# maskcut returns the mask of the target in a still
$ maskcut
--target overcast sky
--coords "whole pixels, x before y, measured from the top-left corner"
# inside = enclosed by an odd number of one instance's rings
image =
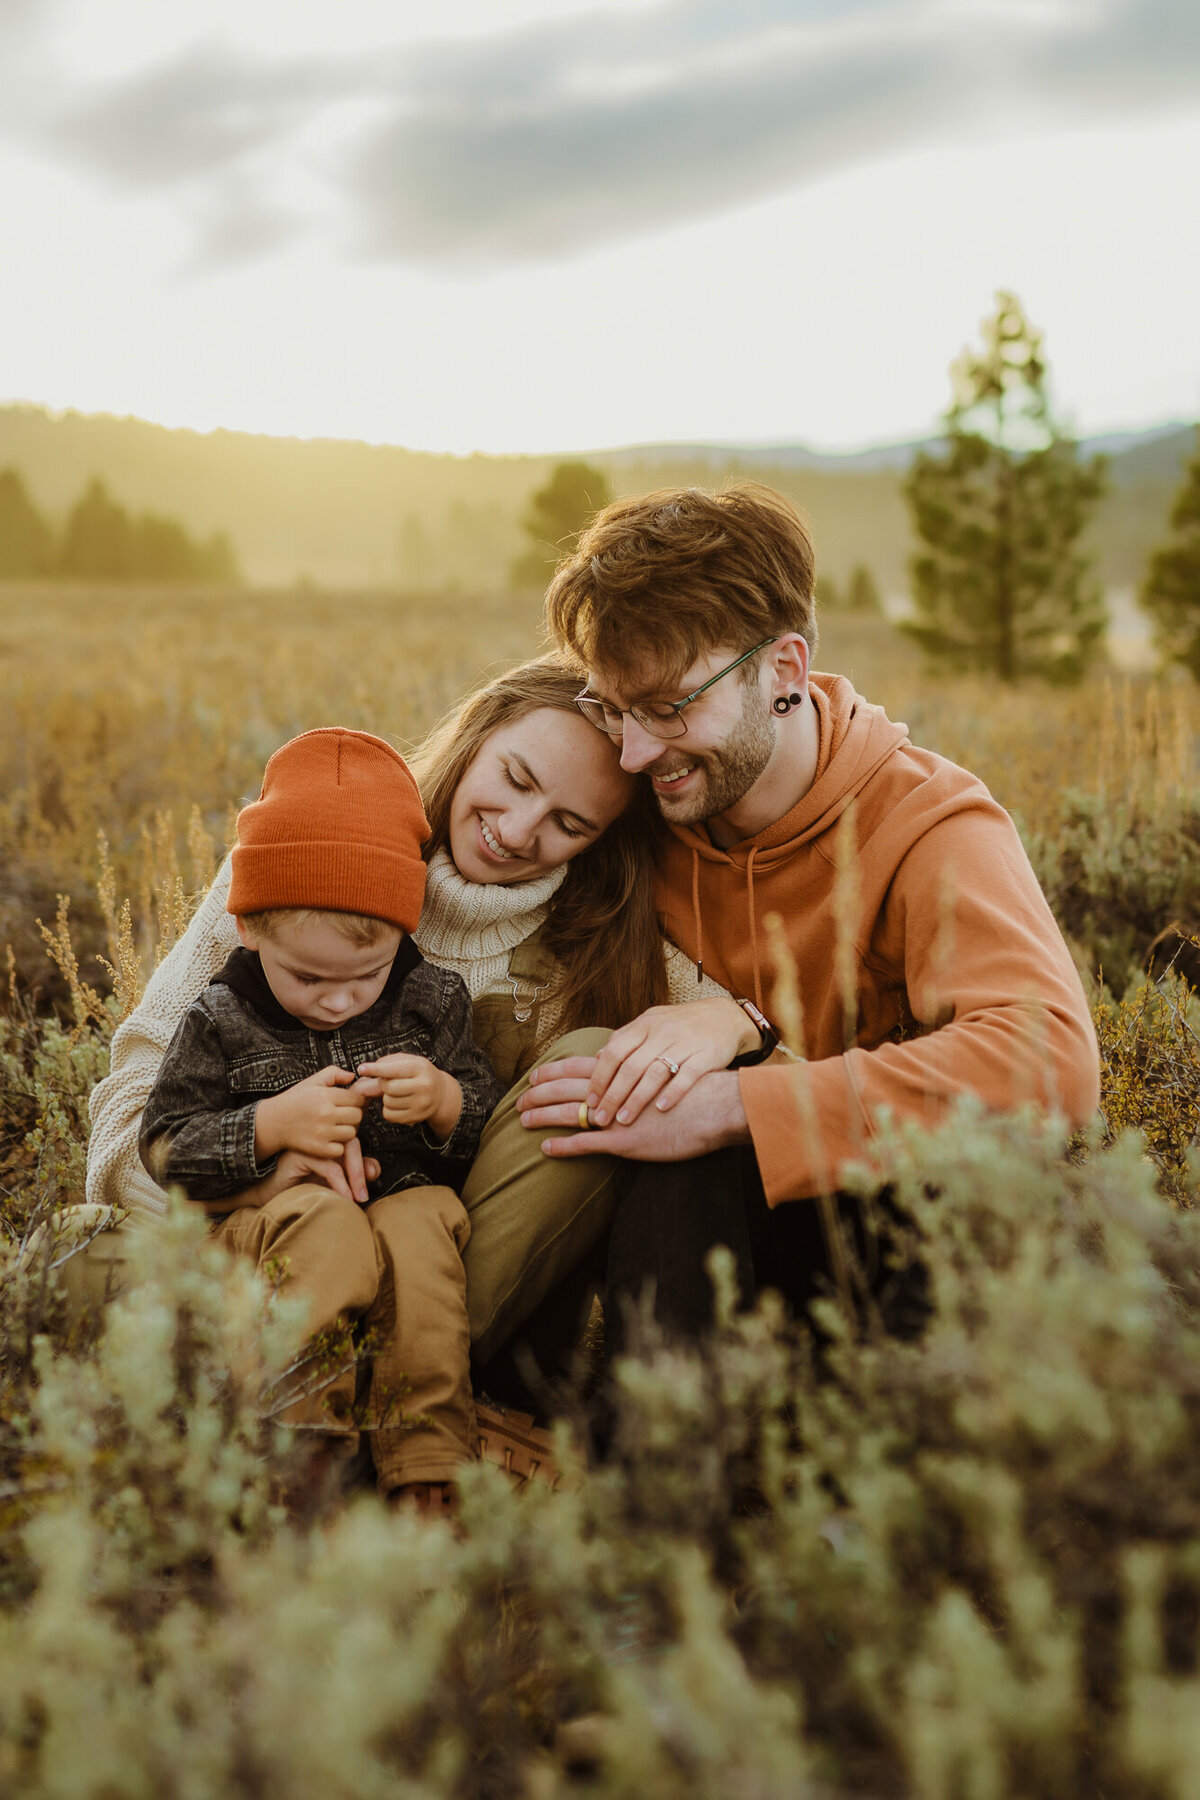
[[[795,440],[839,449],[927,432],[948,398],[947,365],[1003,285],[1015,288],[1045,332],[1059,411],[1083,432],[1200,415],[1200,0],[440,0],[437,7],[400,0],[204,0],[0,0],[0,396],[197,426],[367,438],[445,450],[564,450],[661,440]]]

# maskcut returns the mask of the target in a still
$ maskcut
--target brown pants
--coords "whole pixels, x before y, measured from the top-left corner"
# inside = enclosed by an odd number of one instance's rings
[[[261,1209],[241,1209],[217,1223],[214,1234],[259,1265],[287,1257],[295,1291],[309,1298],[312,1331],[327,1329],[341,1317],[364,1320],[378,1347],[369,1421],[375,1418],[375,1402],[408,1380],[403,1410],[435,1421],[408,1432],[377,1427],[371,1435],[382,1485],[445,1478],[469,1452],[475,1436],[463,1332],[484,1362],[512,1338],[536,1307],[603,1236],[631,1166],[606,1155],[552,1161],[540,1152],[541,1133],[524,1130],[515,1103],[528,1084],[524,1078],[509,1091],[489,1120],[460,1201],[447,1188],[413,1188],[361,1209],[316,1183],[290,1189]],[[66,1208],[61,1229],[70,1228],[78,1249],[63,1262],[62,1276],[70,1304],[77,1312],[99,1308],[121,1292],[129,1278],[127,1251],[132,1234],[155,1230],[151,1219],[113,1223],[112,1209],[90,1205]],[[542,1060],[598,1053],[610,1033],[594,1028],[567,1035],[545,1051]],[[315,1400],[309,1423],[325,1430],[337,1427],[331,1409],[354,1398],[352,1378],[326,1389],[329,1407]],[[349,1419],[340,1428],[351,1438]]]
[[[237,1255],[250,1257],[259,1269],[282,1277],[282,1293],[294,1293],[307,1301],[309,1330],[319,1334],[343,1322],[359,1321],[372,1342],[370,1386],[365,1421],[380,1490],[386,1493],[407,1482],[448,1480],[475,1451],[475,1426],[469,1374],[469,1338],[462,1254],[471,1228],[460,1198],[447,1187],[414,1186],[361,1207],[318,1184],[290,1188],[261,1207],[239,1209],[213,1224],[213,1236]],[[357,1370],[351,1363],[323,1369],[318,1358],[299,1379],[307,1391],[282,1414],[288,1424],[344,1435],[349,1452],[358,1434],[354,1414]]]

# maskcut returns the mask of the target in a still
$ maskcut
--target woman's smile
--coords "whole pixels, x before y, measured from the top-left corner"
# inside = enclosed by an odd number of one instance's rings
[[[514,860],[517,856],[517,852],[504,848],[489,827],[485,819],[480,814],[479,821],[479,830],[486,851],[502,860]]]
[[[449,819],[449,851],[465,879],[483,883],[531,881],[548,874],[587,848],[630,802],[633,780],[621,771],[612,746],[579,715],[542,707],[519,716],[484,739],[453,794]]]

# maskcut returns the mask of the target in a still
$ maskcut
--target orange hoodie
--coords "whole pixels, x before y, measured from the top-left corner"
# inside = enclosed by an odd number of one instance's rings
[[[659,905],[665,933],[733,993],[750,995],[771,1016],[774,967],[762,921],[777,913],[798,972],[806,1062],[781,1060],[739,1072],[740,1089],[769,1204],[837,1188],[842,1164],[867,1155],[880,1110],[934,1124],[958,1095],[975,1094],[996,1111],[1033,1101],[1060,1110],[1074,1127],[1091,1117],[1099,1097],[1097,1045],[1081,983],[1010,818],[976,777],[908,741],[907,729],[858,696],[844,677],[817,674],[809,682],[821,728],[815,782],[797,806],[765,830],[725,851],[714,846],[703,828],[672,827],[660,870]]]

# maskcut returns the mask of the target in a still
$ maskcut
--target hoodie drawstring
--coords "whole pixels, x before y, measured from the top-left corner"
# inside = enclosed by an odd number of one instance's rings
[[[763,1002],[754,889],[754,863],[759,850],[756,846],[750,850],[746,863],[747,901],[752,959],[754,997],[755,1003],[762,1011]],[[696,972],[698,985],[703,979],[702,924],[700,898],[700,861],[698,850],[692,847],[692,903],[696,953]]]
[[[755,1005],[763,1011],[763,1004],[758,947],[756,911],[754,901],[753,870],[758,848],[750,849],[746,864],[747,898],[752,956],[752,961]]]
[[[699,898],[699,876],[700,872],[698,851],[693,846],[692,851],[692,899],[695,935],[696,957],[696,973],[698,986],[703,980],[703,968],[700,899]]]

